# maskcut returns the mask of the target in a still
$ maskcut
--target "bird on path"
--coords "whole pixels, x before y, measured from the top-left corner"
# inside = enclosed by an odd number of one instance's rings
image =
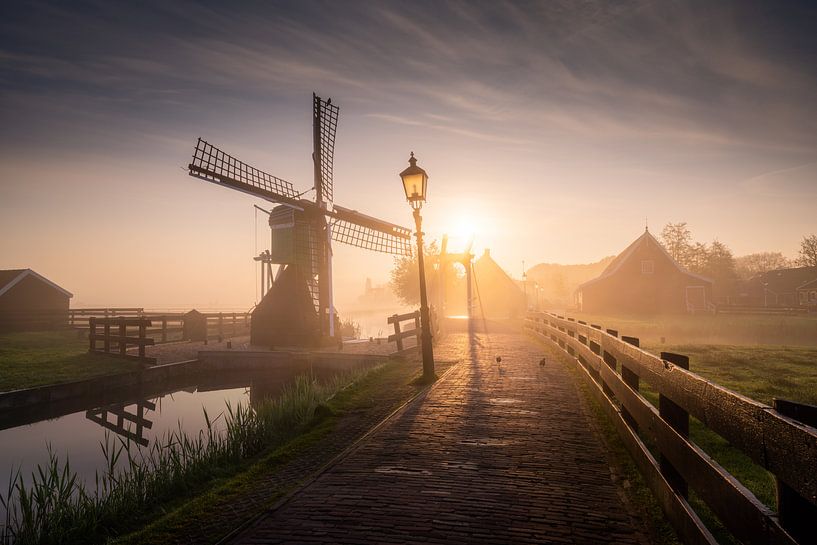
[[[544,367],[546,363],[546,358],[544,357],[540,359],[539,365],[542,367]]]
[[[497,364],[501,364],[502,359],[501,356],[497,355],[495,359],[496,359]]]

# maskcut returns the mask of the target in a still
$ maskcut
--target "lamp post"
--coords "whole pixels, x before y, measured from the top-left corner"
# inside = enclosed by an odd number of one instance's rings
[[[410,166],[400,173],[406,197],[412,208],[415,221],[418,251],[418,258],[420,289],[421,336],[423,367],[423,375],[426,380],[433,380],[435,377],[432,342],[424,265],[424,256],[421,210],[423,204],[426,200],[428,176],[424,170],[416,165],[417,161],[412,151],[409,160]]]

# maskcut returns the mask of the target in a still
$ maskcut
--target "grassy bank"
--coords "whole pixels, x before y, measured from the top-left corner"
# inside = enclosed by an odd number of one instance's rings
[[[277,479],[279,475],[291,471],[289,463],[313,454],[329,441],[338,441],[338,429],[350,429],[349,421],[358,418],[365,418],[368,413],[388,413],[423,388],[416,380],[422,374],[418,364],[392,361],[364,375],[351,386],[340,390],[325,402],[324,418],[312,424],[304,433],[248,462],[233,473],[212,481],[207,488],[171,505],[164,506],[164,513],[141,529],[113,542],[119,545],[183,543],[190,541],[190,527],[207,527],[213,543],[234,529],[242,520],[224,519],[223,514],[231,512],[236,504],[260,493],[264,499],[254,510],[258,513],[292,490],[306,475],[296,476],[292,479]],[[437,365],[440,372],[446,368],[447,364]],[[342,437],[344,441],[350,442],[353,438]],[[384,398],[383,392],[390,392]]]
[[[79,338],[76,331],[64,331],[6,333],[0,335],[0,391],[7,391],[95,377],[138,369],[139,363],[104,356],[88,354],[88,345],[86,340]]]
[[[817,316],[729,315],[725,314],[711,315],[660,315],[656,316],[602,315],[568,312],[568,316],[608,328],[615,329],[624,334],[640,338],[642,344],[662,344],[676,345],[685,344],[770,345],[817,347]]]
[[[212,524],[217,515],[235,512],[234,505],[263,486],[263,476],[278,471],[315,444],[325,439],[347,414],[359,416],[383,401],[377,398],[377,392],[389,391],[392,399],[406,399],[421,387],[411,384],[418,374],[418,365],[401,362],[391,362],[372,369],[345,375],[323,384],[302,378],[276,398],[253,410],[245,406],[226,408],[222,433],[209,426],[197,435],[188,435],[179,430],[155,441],[150,449],[142,450],[118,439],[106,440],[103,449],[109,468],[88,488],[80,485],[70,469],[70,460],[51,459],[27,487],[19,483],[10,491],[0,491],[17,509],[7,523],[15,533],[17,543],[67,543],[78,539],[88,543],[102,543],[118,537],[124,543],[155,543],[186,542],[191,527],[207,525],[214,539],[228,532],[243,520],[226,519],[221,526]],[[259,509],[286,492],[287,487],[271,488],[265,485],[262,490],[265,502]]]

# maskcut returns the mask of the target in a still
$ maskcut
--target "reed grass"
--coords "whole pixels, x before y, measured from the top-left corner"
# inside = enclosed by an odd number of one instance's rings
[[[195,434],[188,434],[179,426],[154,441],[151,447],[144,448],[123,438],[107,434],[100,445],[106,464],[105,470],[96,473],[93,483],[82,483],[72,470],[68,459],[62,460],[49,448],[49,462],[35,470],[27,482],[13,469],[8,490],[0,493],[0,500],[6,512],[5,528],[0,533],[0,543],[20,545],[32,544],[99,543],[133,529],[133,522],[162,503],[187,492],[233,465],[283,443],[300,433],[331,411],[323,410],[327,401],[336,393],[351,386],[373,368],[338,375],[328,381],[319,382],[310,377],[299,377],[276,398],[266,400],[254,408],[248,404],[226,405],[225,411],[213,418],[204,410],[206,427]]]

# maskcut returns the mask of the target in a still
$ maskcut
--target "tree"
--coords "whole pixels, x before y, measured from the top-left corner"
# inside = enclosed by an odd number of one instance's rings
[[[792,262],[780,252],[760,252],[739,257],[735,259],[736,265],[736,270],[740,278],[747,279],[752,277],[773,270],[791,267]]]
[[[707,257],[705,266],[701,272],[713,279],[715,283],[714,288],[719,295],[729,295],[733,290],[738,277],[736,269],[735,260],[730,249],[724,244],[716,240],[711,243],[707,253]]]
[[[680,262],[685,267],[693,272],[700,273],[704,273],[708,268],[710,256],[710,250],[705,243],[696,242],[688,247],[685,259]]]
[[[419,304],[420,297],[419,290],[419,268],[416,253],[414,255],[395,258],[395,263],[390,275],[389,285],[396,296],[406,305],[414,305]],[[430,283],[434,272],[433,265],[435,256],[439,256],[440,251],[435,240],[425,247],[425,271],[427,287]]]
[[[797,265],[805,267],[813,267],[817,266],[817,235],[813,234],[808,236],[805,236],[801,242],[801,247],[799,253],[799,257],[797,260]]]
[[[665,225],[660,235],[660,238],[664,246],[673,259],[682,265],[686,266],[692,250],[692,237],[686,222],[681,222],[677,223],[669,223]]]

